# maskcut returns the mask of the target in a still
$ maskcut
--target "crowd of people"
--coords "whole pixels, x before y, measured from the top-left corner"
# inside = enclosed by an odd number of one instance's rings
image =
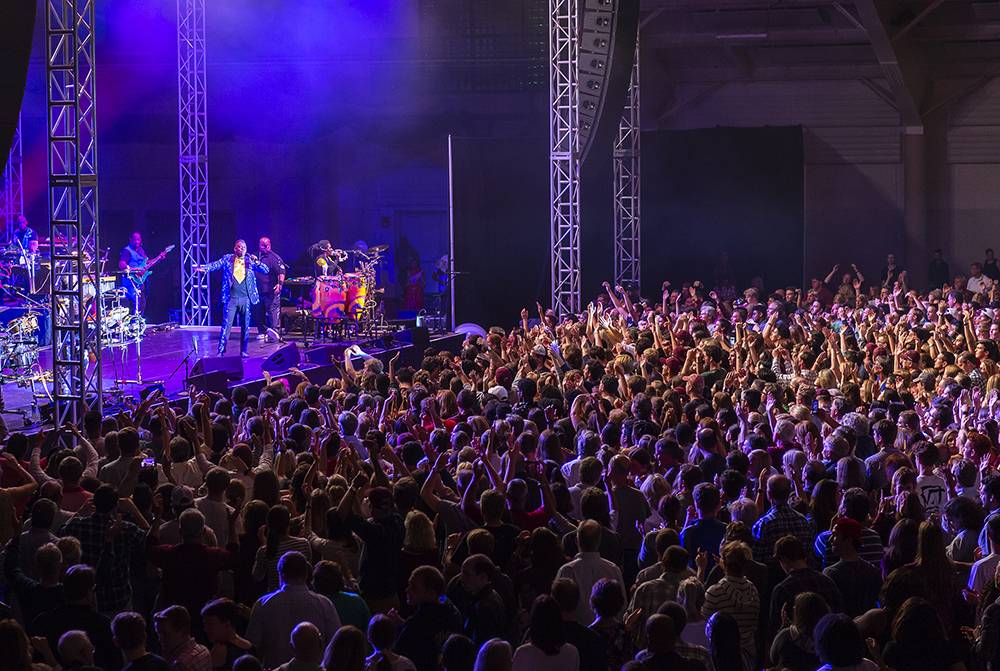
[[[108,418],[88,411],[68,446],[51,431],[31,436],[4,431],[0,463],[0,541],[4,542],[0,671],[263,671],[569,671],[628,670],[955,671],[1000,668],[1000,304],[993,284],[964,278],[918,293],[891,259],[880,281],[867,284],[857,271],[767,293],[752,287],[737,299],[695,284],[663,288],[661,301],[648,301],[611,285],[581,316],[560,319],[538,304],[536,316],[523,309],[519,324],[467,337],[459,353],[426,351],[418,364],[338,361],[339,374],[320,386],[295,369],[253,395],[240,386],[227,395],[195,392],[176,402],[152,392],[129,412]]]

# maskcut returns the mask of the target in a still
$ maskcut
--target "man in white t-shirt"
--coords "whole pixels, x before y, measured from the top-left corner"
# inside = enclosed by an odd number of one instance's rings
[[[974,294],[979,293],[985,293],[989,291],[993,284],[993,280],[982,273],[982,265],[978,262],[973,262],[970,266],[970,276],[966,282],[966,287],[968,291]]]
[[[936,446],[929,442],[924,442],[915,449],[918,472],[916,480],[921,501],[927,516],[936,515],[940,516],[943,512],[945,504],[950,499],[950,495],[946,480],[933,472],[939,463],[940,455]]]
[[[206,496],[196,499],[193,504],[204,516],[206,526],[214,532],[220,547],[224,547],[230,542],[229,535],[229,519],[235,511],[225,503],[225,494],[232,475],[224,469],[216,467],[211,469],[205,477]]]

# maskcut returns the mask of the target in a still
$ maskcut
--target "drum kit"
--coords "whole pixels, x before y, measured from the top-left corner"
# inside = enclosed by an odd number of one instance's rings
[[[101,294],[101,339],[103,345],[111,347],[124,347],[139,342],[145,333],[147,326],[145,318],[137,312],[133,312],[128,306],[123,303],[127,296],[126,289],[116,288],[105,291]]]
[[[378,310],[384,290],[376,287],[377,268],[389,246],[379,245],[363,250],[335,250],[334,255],[340,262],[354,255],[358,271],[332,276],[315,277],[311,315],[317,325],[317,333],[328,335],[349,330],[373,336],[378,327]]]

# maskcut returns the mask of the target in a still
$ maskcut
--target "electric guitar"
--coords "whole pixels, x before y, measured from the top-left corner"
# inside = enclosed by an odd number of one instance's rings
[[[148,278],[152,273],[151,268],[164,259],[166,255],[175,249],[176,245],[171,244],[163,250],[160,254],[148,261],[144,267],[138,268],[134,268],[124,271],[126,278],[136,287],[141,286]]]

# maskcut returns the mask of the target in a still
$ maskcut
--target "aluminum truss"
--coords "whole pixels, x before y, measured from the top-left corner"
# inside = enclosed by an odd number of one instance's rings
[[[641,191],[640,168],[640,108],[639,45],[637,40],[635,58],[625,108],[620,123],[613,156],[614,194],[614,275],[616,284],[640,289],[640,199]]]
[[[68,423],[82,421],[85,403],[89,400],[92,408],[102,409],[102,386],[100,334],[100,301],[95,298],[100,273],[98,228],[97,147],[94,22],[95,16],[94,0],[46,0],[46,14],[49,211],[53,247],[52,262],[53,395],[56,427],[62,428]]]
[[[207,264],[209,260],[208,151],[206,101],[205,0],[177,0],[178,42],[178,97],[179,141],[181,274],[182,282],[182,323],[186,325],[208,325],[210,321],[209,273],[193,273],[192,266]]]
[[[550,226],[552,251],[551,258],[551,307],[559,317],[580,313],[580,167],[578,106],[579,96],[578,73],[578,0],[549,0],[549,88],[550,110]]]
[[[24,210],[22,176],[23,178],[21,120],[19,116],[9,155],[2,177],[2,191],[0,191],[0,224],[3,228],[0,232],[0,238],[5,244],[10,242],[11,236],[18,217]]]

